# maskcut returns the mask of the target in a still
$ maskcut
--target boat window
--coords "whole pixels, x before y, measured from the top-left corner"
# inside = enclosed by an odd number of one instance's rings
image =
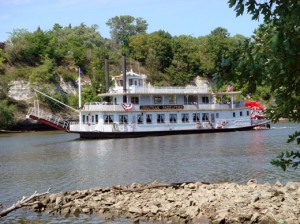
[[[97,124],[98,122],[98,115],[95,115],[95,118]]]
[[[182,122],[185,123],[189,122],[189,114],[187,113],[183,113],[182,116]]]
[[[233,117],[236,117],[236,115],[234,111],[233,113]]]
[[[147,124],[152,123],[152,115],[151,114],[147,114],[146,117],[146,122],[149,123]]]
[[[165,115],[163,114],[158,114],[157,117],[157,123],[164,123],[165,117]]]
[[[114,117],[113,115],[104,115],[104,124],[106,124],[113,123]]]
[[[177,114],[170,114],[169,117],[170,123],[176,123],[177,121]]]
[[[85,123],[85,117],[87,116],[83,115],[82,116],[82,123]]]
[[[129,86],[132,86],[133,84],[133,80],[131,79],[129,79]]]
[[[243,112],[241,110],[240,112],[240,116],[243,116]]]
[[[161,96],[158,96],[154,97],[154,104],[162,104],[162,97]]]
[[[94,123],[94,116],[92,116],[92,123]]]
[[[176,96],[170,96],[168,97],[169,103],[170,104],[176,104]]]
[[[250,114],[249,110],[248,112],[247,110],[247,116],[251,115]]]
[[[138,124],[143,124],[143,114],[138,114],[137,116]]]
[[[198,103],[198,96],[196,95],[191,95],[187,96],[184,96],[184,103],[190,105],[197,105]]]
[[[215,121],[215,114],[213,113],[211,113],[211,122],[214,123]]]
[[[193,113],[193,122],[199,122],[200,120],[200,113]]]
[[[143,86],[142,80],[139,80],[139,86]]]
[[[216,117],[218,120],[219,116],[219,113],[216,113]]]
[[[209,121],[209,113],[203,113],[202,116],[202,121],[205,122]]]
[[[202,97],[202,103],[204,104],[208,104],[209,102],[209,98],[207,96],[203,96],[205,97]]]
[[[135,104],[139,104],[139,97],[133,96],[135,97],[131,97],[131,103]]]
[[[119,115],[119,123],[122,124],[128,124],[128,115]]]

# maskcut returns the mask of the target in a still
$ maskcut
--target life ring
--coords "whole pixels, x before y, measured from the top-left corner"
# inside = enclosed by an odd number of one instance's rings
[[[202,125],[199,121],[197,124],[197,128],[199,129],[202,128]]]
[[[132,109],[134,105],[131,103],[123,103],[122,106],[124,110],[131,110]]]
[[[222,126],[225,126],[227,122],[228,121],[224,120],[222,122]]]

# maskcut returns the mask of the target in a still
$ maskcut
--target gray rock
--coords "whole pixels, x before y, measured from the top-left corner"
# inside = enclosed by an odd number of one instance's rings
[[[150,209],[151,213],[156,214],[158,212],[159,208],[155,205],[151,205]]]

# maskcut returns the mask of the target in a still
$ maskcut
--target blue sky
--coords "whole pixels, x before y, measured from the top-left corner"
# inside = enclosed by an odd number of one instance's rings
[[[55,23],[65,26],[71,25],[75,26],[83,23],[89,26],[95,24],[99,26],[98,30],[103,37],[109,38],[109,29],[106,23],[109,19],[115,16],[126,15],[130,15],[134,17],[141,17],[146,20],[149,26],[147,32],[149,33],[160,30],[164,30],[168,32],[173,36],[183,35],[182,34],[194,36],[195,37],[207,35],[214,29],[218,27],[226,28],[231,35],[241,34],[245,36],[250,37],[259,23],[256,21],[252,21],[250,16],[246,14],[240,17],[236,17],[234,10],[228,6],[227,0],[0,0],[0,42],[9,39],[9,33],[16,29],[26,29],[32,33],[39,25],[43,31],[51,29]]]

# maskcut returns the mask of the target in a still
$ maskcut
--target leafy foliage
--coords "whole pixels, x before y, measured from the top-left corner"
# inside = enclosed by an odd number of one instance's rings
[[[273,160],[272,159],[271,164],[280,167],[285,171],[286,171],[287,167],[291,167],[297,169],[297,168],[300,164],[300,152],[298,151],[286,151],[285,153],[283,152],[275,158],[278,158]]]
[[[8,103],[9,102],[5,99],[0,99],[0,129],[8,129],[12,128],[15,124],[16,122],[14,117],[14,113],[16,109],[16,106]]]
[[[119,44],[123,46],[128,47],[130,37],[140,33],[145,33],[147,29],[148,25],[146,21],[144,19],[140,18],[135,18],[131,16],[127,15],[123,16],[117,16],[110,19],[108,21],[106,24],[110,27],[110,32],[112,40],[118,45]]]
[[[263,16],[264,23],[255,33],[254,40],[248,42],[245,48],[245,54],[240,56],[241,63],[238,69],[245,72],[240,78],[248,77],[254,84],[253,86],[262,85],[270,85],[270,90],[274,96],[275,100],[268,110],[268,115],[275,123],[282,117],[290,118],[289,121],[300,122],[300,75],[299,77],[300,69],[300,40],[299,42],[300,31],[299,27],[300,21],[299,12],[300,14],[300,2],[297,0],[288,1],[272,0],[266,1],[262,3],[255,0],[243,1],[229,0],[229,7],[235,7],[237,16],[242,15],[246,7],[248,13],[252,14],[252,19],[258,19]],[[272,164],[281,167],[284,171],[289,166],[298,167],[300,159],[298,152],[287,152],[281,154],[277,160],[273,160]],[[300,145],[299,132],[297,132],[289,138],[289,142],[296,140]]]

